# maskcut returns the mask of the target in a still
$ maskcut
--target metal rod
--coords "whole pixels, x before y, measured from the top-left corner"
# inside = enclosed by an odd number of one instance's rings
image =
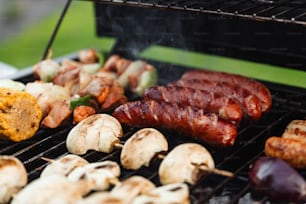
[[[64,9],[63,9],[59,19],[58,20],[56,25],[50,38],[46,48],[45,49],[43,55],[41,59],[42,60],[46,59],[47,56],[50,48],[55,38],[61,24],[70,4],[72,0],[67,0],[66,5],[65,3]]]

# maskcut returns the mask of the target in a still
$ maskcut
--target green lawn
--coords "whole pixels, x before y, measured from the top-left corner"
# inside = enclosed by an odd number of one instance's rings
[[[140,57],[149,59],[162,61],[194,68],[205,68],[220,71],[224,71],[241,74],[262,80],[300,87],[306,88],[306,72],[299,71],[286,68],[251,62],[212,55],[208,55],[204,53],[197,53],[157,46],[152,46],[140,53]],[[92,3],[84,1],[73,1],[66,15],[54,42],[52,47],[53,57],[62,56],[86,48],[93,47],[105,52],[109,51],[115,42],[115,39],[106,37],[100,38],[96,37],[94,10]],[[40,60],[57,21],[61,11],[58,11],[49,17],[42,19],[40,23],[30,26],[27,30],[12,38],[0,45],[0,60],[21,69],[35,64]]]
[[[95,27],[94,10],[91,2],[73,1],[65,17],[58,33],[52,47],[53,57],[61,56],[82,49],[92,47],[109,50],[109,49],[115,41],[111,38],[96,38]],[[2,61],[12,65],[19,69],[30,66],[36,63],[40,60],[51,36],[53,30],[60,15],[61,9],[50,16],[38,23],[29,27],[24,31],[1,44],[0,45],[0,61]]]

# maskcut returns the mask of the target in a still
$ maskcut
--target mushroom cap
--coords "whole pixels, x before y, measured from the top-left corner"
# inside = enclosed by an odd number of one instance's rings
[[[149,166],[151,161],[155,155],[161,152],[168,150],[168,144],[166,139],[164,135],[157,130],[152,128],[143,128],[134,134],[127,140],[122,149],[121,156],[120,155],[121,163],[124,168],[134,170],[138,169],[143,166]]]
[[[58,175],[52,175],[54,176],[42,177],[35,180],[30,183],[17,194],[13,197],[12,204],[42,204],[40,203],[49,204],[62,203],[69,204],[73,204],[80,200],[83,196],[89,192],[88,185],[87,183],[83,181],[79,182],[75,182],[69,181],[67,177],[62,176]]]
[[[115,197],[117,197],[124,200],[126,203],[130,203],[139,195],[145,194],[150,191],[154,189],[155,189],[155,185],[149,180],[141,176],[133,176],[126,179],[112,189],[110,193]]]
[[[195,184],[199,178],[205,175],[205,172],[199,169],[198,165],[205,165],[210,168],[214,168],[214,161],[211,155],[206,148],[198,144],[194,143],[187,143],[176,146],[172,151],[171,150],[161,163],[159,168],[159,172],[160,182],[164,185],[174,183],[181,183],[186,182],[191,184]]]
[[[53,161],[45,167],[41,173],[41,177],[53,175],[55,174],[60,175],[66,176],[74,169],[80,166],[83,166],[88,164],[88,161],[81,157],[77,155],[72,154],[68,154],[68,155],[63,156]]]
[[[80,201],[78,204],[97,204],[101,203],[106,204],[126,204],[126,202],[125,201],[121,199],[111,195],[110,192],[104,192],[98,191],[100,192],[95,192],[91,194],[87,197]]]
[[[69,133],[66,140],[66,145],[69,152],[74,154],[81,155],[85,154],[89,150],[94,150],[103,152],[108,153],[112,150],[115,143],[119,143],[119,138],[123,136],[123,131],[121,125],[117,119],[107,114],[96,114],[92,115],[78,123]]]
[[[171,203],[182,204],[189,204],[190,202],[189,193],[189,189],[187,185],[188,184],[180,183],[173,183],[175,184],[170,184],[162,186],[161,186],[150,191],[146,194],[138,196],[133,202],[133,204],[149,204],[147,203],[154,204],[167,204]]]
[[[78,181],[83,180],[88,181],[91,185],[91,190],[104,190],[108,189],[111,183],[111,180],[117,179],[120,175],[121,171],[120,172],[120,167],[116,162],[112,161],[103,161],[101,162],[96,162],[90,163],[84,166],[79,167],[75,169],[68,175],[68,179],[72,181]]]
[[[13,156],[0,155],[0,203],[7,203],[15,193],[17,193],[21,188],[27,184],[28,180],[27,173],[25,168],[22,162],[17,158]]]

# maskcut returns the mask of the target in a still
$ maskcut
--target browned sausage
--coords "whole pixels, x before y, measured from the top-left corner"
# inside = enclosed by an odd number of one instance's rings
[[[276,157],[282,159],[287,162],[293,166],[297,168],[306,168],[306,144],[302,142],[299,140],[287,138],[285,138],[273,136],[268,139],[265,144],[265,154],[268,156]]]
[[[189,106],[180,106],[177,104],[173,104],[162,102],[157,102],[153,100],[149,100],[147,101],[144,100],[140,101],[129,102],[120,106],[113,111],[113,116],[118,119],[121,124],[127,125],[133,127],[150,127],[171,129],[182,133],[197,139],[203,142],[213,145],[225,147],[234,145],[237,134],[237,129],[235,125],[227,121],[221,119],[214,113],[207,114],[201,109],[197,110],[192,108]]]
[[[249,90],[259,98],[261,106],[262,112],[267,113],[265,112],[269,112],[272,106],[272,99],[271,94],[267,87],[263,84],[255,80],[239,75],[226,73],[222,72],[218,72],[205,70],[193,70],[187,72],[183,74],[182,79],[202,79],[220,82],[225,82],[240,86],[245,88]]]
[[[150,88],[146,90],[143,96],[145,100],[155,100],[161,102],[177,103],[181,105],[186,106],[185,105],[200,109],[204,109],[204,110],[218,114],[219,117],[229,121],[235,124],[237,124],[241,121],[243,113],[239,103],[232,99],[226,96],[220,95],[216,93],[203,90],[195,89],[187,87],[171,86],[156,86]]]
[[[226,82],[213,82],[208,80],[200,79],[192,79],[188,80],[179,80],[171,84],[173,85],[187,87],[195,88],[196,89],[205,90],[210,92],[214,92],[220,95],[224,95],[237,100],[240,103],[245,115],[255,121],[259,120],[261,117],[262,113],[260,105],[259,99],[249,91],[239,86],[234,85]]]
[[[283,138],[287,138],[299,140],[304,143],[306,143],[306,120],[292,120],[287,126],[284,132],[281,137]]]

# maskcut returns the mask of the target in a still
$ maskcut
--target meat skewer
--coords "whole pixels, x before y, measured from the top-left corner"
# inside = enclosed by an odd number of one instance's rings
[[[196,79],[202,79],[219,82],[225,82],[230,83],[244,87],[249,90],[250,90],[259,98],[262,112],[267,113],[271,109],[272,105],[272,99],[270,91],[268,90],[266,86],[259,82],[243,76],[235,74],[231,74],[223,72],[219,72],[204,70],[192,70],[194,71],[189,71],[183,74],[182,78],[183,80]]]
[[[144,100],[154,100],[158,102],[176,103],[184,106],[185,105],[215,113],[222,118],[231,122],[238,125],[242,118],[242,110],[239,103],[232,99],[227,96],[221,95],[214,92],[210,92],[206,90],[201,90],[188,87],[174,86],[155,86],[146,90],[144,94]]]
[[[149,101],[139,101],[129,102],[118,107],[112,114],[121,124],[136,127],[156,127],[169,129],[179,131],[203,142],[212,145],[224,147],[228,147],[233,145],[237,136],[237,127],[233,124],[220,118],[215,113],[207,113],[203,110],[198,110],[188,106],[181,106],[177,104],[172,104],[163,102],[159,103],[150,99]]]

